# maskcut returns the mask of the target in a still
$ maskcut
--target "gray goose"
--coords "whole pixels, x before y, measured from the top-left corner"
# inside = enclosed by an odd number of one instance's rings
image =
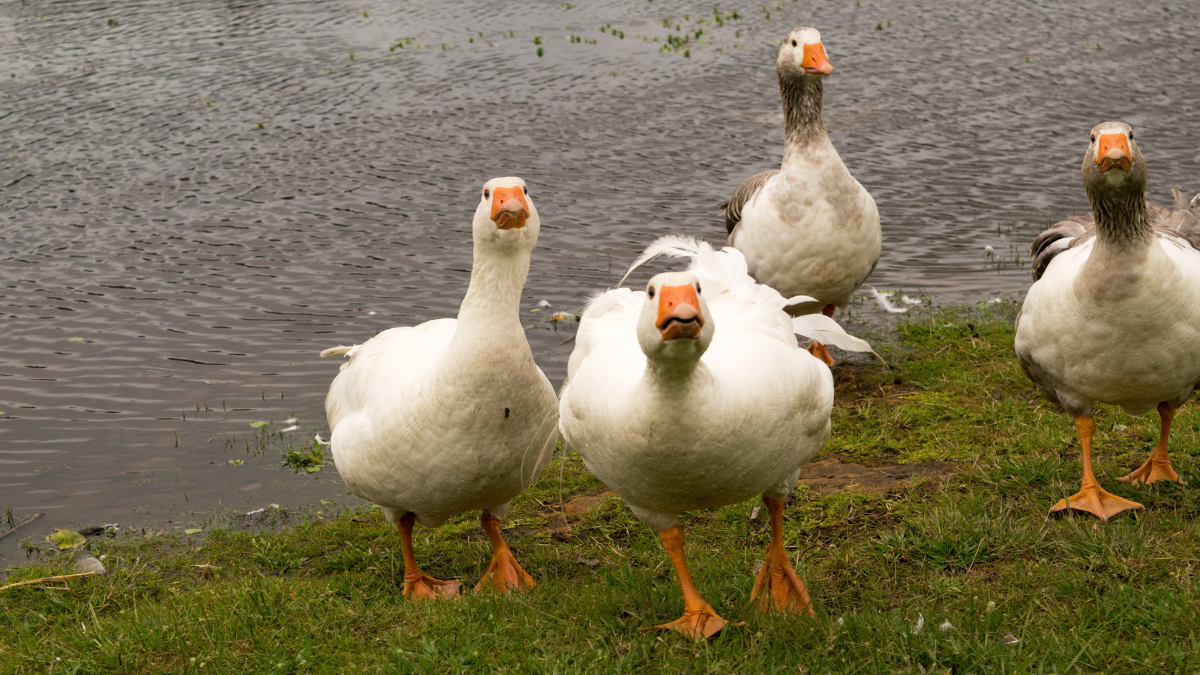
[[[804,26],[789,33],[778,54],[776,66],[785,116],[785,142],[781,169],[761,172],[739,186],[724,206],[728,245],[743,252],[753,279],[778,290],[784,297],[809,296],[815,300],[788,307],[792,316],[820,312],[831,317],[837,307],[847,306],[855,291],[873,271],[880,257],[882,238],[878,210],[871,196],[848,171],[830,140],[822,120],[823,78],[833,72],[817,29]],[[833,361],[824,345],[814,340],[808,349],[831,366]]]
[[[1105,518],[1142,505],[1104,491],[1096,480],[1090,460],[1095,425],[1091,413],[1095,402],[1114,404],[1136,416],[1156,407],[1161,419],[1160,439],[1146,463],[1120,480],[1146,484],[1162,480],[1181,481],[1170,465],[1167,446],[1172,417],[1200,383],[1200,255],[1200,195],[1190,203],[1178,190],[1171,210],[1145,201],[1146,166],[1129,124],[1108,121],[1093,128],[1081,171],[1092,212],[1054,225],[1037,237],[1032,245],[1034,280],[1016,322],[1015,353],[1023,370],[1040,390],[1074,417],[1082,448],[1083,472],[1081,491],[1056,503],[1051,510],[1078,509]]]

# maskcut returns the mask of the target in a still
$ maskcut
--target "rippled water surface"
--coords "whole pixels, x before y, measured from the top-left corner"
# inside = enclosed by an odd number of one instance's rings
[[[323,423],[323,396],[339,364],[315,358],[320,348],[363,341],[381,329],[453,314],[468,282],[471,253],[469,221],[484,180],[515,174],[527,179],[544,222],[524,298],[530,324],[541,299],[556,311],[576,308],[658,234],[681,232],[721,241],[724,225],[717,207],[745,177],[779,163],[783,125],[773,66],[777,41],[798,24],[819,26],[837,73],[826,81],[825,118],[845,162],[878,201],[884,228],[884,256],[870,283],[954,298],[960,293],[1016,293],[1027,286],[1026,244],[1045,222],[1087,207],[1077,171],[1091,125],[1111,118],[1131,122],[1149,163],[1152,199],[1169,200],[1169,187],[1200,190],[1200,3],[884,2],[718,3],[678,0],[579,2],[213,2],[182,0],[119,3],[8,1],[0,5],[0,497],[16,517],[48,510],[38,527],[157,521],[185,526],[216,505],[242,508],[333,499],[343,490],[331,469],[309,476],[280,469],[278,445],[302,445]],[[540,324],[528,332],[537,358],[553,381],[563,378],[571,328]],[[298,428],[258,456],[251,421],[270,421],[276,439],[294,415]]]

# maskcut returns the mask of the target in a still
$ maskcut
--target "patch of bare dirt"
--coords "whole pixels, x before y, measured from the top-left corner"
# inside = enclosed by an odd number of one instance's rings
[[[825,496],[845,491],[853,491],[871,494],[886,494],[899,492],[915,477],[925,477],[944,481],[953,476],[956,468],[952,462],[938,461],[918,462],[900,465],[869,467],[852,463],[844,463],[836,458],[829,458],[806,465],[803,469],[799,483],[807,486],[815,496]]]
[[[564,508],[568,518],[575,520],[580,518],[587,514],[608,496],[614,494],[612,491],[607,490],[597,495],[576,497],[565,503]]]
[[[839,406],[854,405],[863,400],[882,400],[889,404],[907,404],[902,395],[921,389],[919,385],[908,383],[897,377],[889,383],[867,382],[864,376],[865,368],[855,363],[837,363],[833,370],[835,385],[835,404]]]
[[[593,495],[585,495],[572,498],[564,504],[562,512],[556,511],[544,514],[550,521],[546,527],[530,531],[535,534],[550,534],[553,539],[560,541],[570,540],[574,535],[570,521],[578,521],[595,508],[598,504],[609,496],[616,494],[608,489]],[[566,521],[561,515],[565,511]]]

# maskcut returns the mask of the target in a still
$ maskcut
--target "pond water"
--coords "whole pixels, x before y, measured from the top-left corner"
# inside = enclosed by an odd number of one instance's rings
[[[48,512],[29,532],[110,523],[195,527],[215,509],[347,500],[332,468],[309,475],[280,468],[280,447],[305,445],[324,424],[323,397],[339,363],[315,356],[323,347],[360,342],[384,328],[453,315],[467,285],[471,258],[470,220],[481,184],[491,177],[514,174],[526,179],[544,221],[524,299],[529,323],[581,305],[656,235],[679,232],[723,240],[720,205],[743,179],[780,161],[782,120],[773,64],[777,42],[796,25],[817,25],[837,71],[826,83],[826,121],[845,162],[878,202],[884,227],[884,255],[870,283],[879,288],[922,290],[942,300],[1019,292],[1029,284],[1026,245],[1045,223],[1087,207],[1077,171],[1092,124],[1114,118],[1132,123],[1149,164],[1152,199],[1169,200],[1169,187],[1200,191],[1200,3],[844,1],[784,2],[608,0],[597,2],[345,2],[154,0],[136,3],[8,1],[0,4],[0,499],[16,518]],[[571,327],[540,323],[528,332],[536,357],[554,382],[564,377]],[[7,539],[0,565],[24,559]]]

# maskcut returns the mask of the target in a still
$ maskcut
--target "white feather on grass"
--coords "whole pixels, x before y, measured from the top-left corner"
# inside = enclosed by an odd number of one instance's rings
[[[919,613],[917,623],[910,629],[911,635],[918,635],[922,632],[925,622],[922,614]]]
[[[871,286],[867,286],[868,291],[879,306],[881,308],[890,313],[905,313],[909,309],[899,307],[891,303],[888,293],[881,292]]]

